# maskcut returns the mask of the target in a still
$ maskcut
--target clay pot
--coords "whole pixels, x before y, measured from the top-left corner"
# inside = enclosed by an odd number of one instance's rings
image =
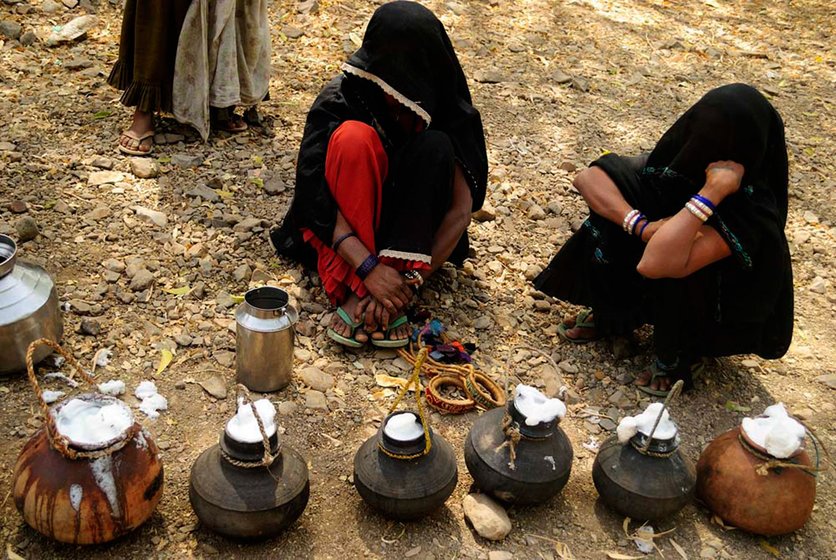
[[[386,424],[392,416],[404,413],[404,411],[388,415],[377,434],[365,442],[356,453],[354,461],[354,482],[359,494],[370,505],[388,517],[401,520],[417,519],[426,515],[440,507],[452,493],[457,483],[457,467],[453,449],[444,439],[427,428],[430,434],[431,446],[429,453],[423,453],[426,448],[426,440],[423,434],[416,439],[403,442],[392,439],[383,432]]]
[[[479,489],[505,502],[519,504],[536,504],[549,500],[563,488],[569,479],[573,457],[573,451],[568,436],[558,427],[558,419],[527,427],[524,417],[517,410],[512,400],[503,408],[497,408],[483,414],[474,424],[466,439],[464,455],[467,467]],[[511,467],[509,449],[505,446],[506,436],[503,430],[503,419],[507,413],[520,431],[521,438],[515,447],[516,456]]]
[[[96,459],[70,459],[51,445],[46,429],[39,430],[25,445],[15,465],[13,492],[15,503],[27,524],[40,533],[57,541],[75,544],[97,544],[109,542],[135,529],[150,517],[161,497],[163,488],[163,468],[158,456],[158,449],[148,433],[135,424],[128,432],[135,432],[123,448]],[[83,399],[96,398],[118,400],[100,395],[79,395]]]
[[[45,404],[34,371],[33,361],[39,345],[47,345],[66,358],[82,379],[93,385],[92,380],[69,354],[65,353],[56,343],[46,339],[39,339],[30,344],[26,357],[29,379],[38,397],[46,426],[34,434],[20,453],[13,473],[13,495],[15,503],[27,524],[49,538],[72,544],[97,544],[109,542],[135,529],[150,517],[161,497],[163,489],[163,469],[156,446],[149,433],[135,422],[113,440],[93,445],[80,445],[71,441],[57,430],[52,410]],[[81,394],[76,399],[103,405],[123,406],[132,419],[132,414],[127,406],[116,398],[99,394]],[[64,403],[60,403],[53,408],[59,411]]]
[[[264,539],[278,535],[295,521],[303,512],[308,502],[310,489],[306,462],[297,452],[284,444],[279,452],[277,434],[270,437],[271,455],[275,457],[270,465],[253,468],[250,465],[261,465],[264,447],[262,443],[244,443],[236,441],[223,432],[219,443],[203,452],[192,467],[189,491],[190,502],[201,523],[211,530],[228,537],[247,540]],[[226,459],[231,457],[237,464]]]
[[[696,477],[693,464],[679,449],[678,436],[670,439],[653,439],[647,452],[642,452],[648,437],[640,433],[633,436],[631,441],[624,445],[620,444],[616,436],[609,438],[601,447],[593,465],[593,481],[602,500],[606,505],[620,514],[637,520],[656,520],[673,516],[693,500]]]
[[[787,534],[801,528],[811,516],[816,494],[816,479],[812,474],[798,468],[769,468],[764,476],[757,471],[766,461],[775,459],[763,452],[760,458],[744,447],[739,438],[741,431],[738,427],[715,438],[702,453],[697,464],[697,495],[708,507],[726,523],[753,533],[768,536]],[[797,463],[801,465],[813,466],[807,452],[802,450],[792,458],[780,461]]]

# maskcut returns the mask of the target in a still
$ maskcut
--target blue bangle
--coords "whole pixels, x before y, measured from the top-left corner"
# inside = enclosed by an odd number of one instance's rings
[[[366,278],[371,272],[379,263],[377,256],[371,253],[361,264],[355,271],[355,273],[361,280],[365,280]]]
[[[640,239],[642,238],[643,234],[644,231],[649,224],[651,222],[648,220],[647,219],[642,227],[641,227],[639,232],[638,235]]]
[[[338,249],[342,242],[351,237],[356,237],[356,234],[353,232],[349,232],[337,238],[337,240],[333,242],[332,246],[332,250],[336,253]]]
[[[635,233],[636,228],[640,222],[644,221],[642,220],[647,221],[647,217],[643,214],[640,214],[638,218],[635,221],[631,229],[630,233],[634,235]]]
[[[712,202],[712,201],[705,197],[699,194],[692,195],[692,198],[697,200],[707,206],[712,212],[716,212],[716,206]]]

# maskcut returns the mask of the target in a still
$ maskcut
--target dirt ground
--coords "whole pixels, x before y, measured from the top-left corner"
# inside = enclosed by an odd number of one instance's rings
[[[627,154],[649,149],[669,125],[708,89],[730,82],[749,82],[764,91],[785,119],[790,161],[790,209],[787,230],[793,256],[796,312],[793,346],[784,358],[770,362],[750,355],[714,361],[694,391],[682,396],[673,408],[687,454],[694,462],[710,439],[778,400],[806,421],[829,448],[836,449],[834,392],[823,378],[836,374],[836,309],[834,148],[836,84],[833,5],[825,1],[495,0],[425,1],[442,19],[455,45],[486,127],[490,161],[489,214],[470,226],[475,256],[461,269],[445,268],[424,290],[421,303],[463,340],[477,342],[476,362],[483,371],[553,389],[564,384],[571,389],[570,413],[562,424],[576,451],[570,481],[558,497],[539,507],[510,509],[513,530],[503,542],[484,541],[465,522],[461,505],[472,484],[460,450],[477,413],[432,417],[433,428],[458,450],[459,484],[443,508],[422,521],[405,524],[388,521],[366,508],[351,483],[353,457],[392,401],[375,382],[375,373],[406,374],[393,352],[345,352],[329,343],[325,333],[331,310],[316,277],[273,255],[265,234],[284,214],[293,192],[295,158],[308,105],[358,42],[377,1],[320,0],[315,11],[301,12],[293,0],[272,2],[273,72],[270,101],[262,106],[274,134],[249,131],[239,136],[213,135],[205,145],[171,127],[154,155],[160,176],[147,179],[114,149],[130,113],[104,81],[116,57],[121,18],[118,2],[84,0],[74,9],[49,0],[2,0],[0,21],[22,24],[22,41],[0,38],[0,232],[14,236],[21,217],[35,218],[41,235],[21,246],[20,258],[43,264],[55,278],[64,307],[65,346],[87,365],[98,349],[110,347],[114,357],[96,379],[122,379],[131,394],[141,380],[154,379],[170,408],[154,421],[135,411],[160,445],[166,474],[164,497],[149,523],[110,545],[85,548],[53,543],[26,527],[11,500],[11,474],[19,451],[40,423],[33,393],[22,376],[0,380],[0,551],[10,557],[39,558],[487,558],[491,551],[507,551],[516,559],[568,559],[562,542],[577,559],[640,554],[622,531],[622,519],[599,504],[590,474],[595,454],[582,445],[604,441],[612,421],[642,409],[649,401],[631,387],[632,378],[650,358],[647,333],[614,349],[606,340],[581,347],[560,343],[554,326],[572,308],[535,292],[529,283],[583,219],[585,206],[570,185],[575,172],[607,150]],[[283,439],[309,459],[311,498],[303,517],[280,538],[250,546],[225,540],[200,527],[188,501],[188,475],[196,456],[213,443],[233,408],[234,296],[266,281],[286,288],[300,310],[294,383],[269,398],[282,406]],[[679,558],[673,539],[689,558],[827,559],[836,551],[833,469],[819,473],[817,502],[810,522],[795,534],[769,540],[718,526],[704,508],[694,504],[655,529],[675,529],[658,541],[658,557]],[[86,12],[96,13],[97,25],[79,41],[50,48],[44,42],[54,27]],[[336,378],[322,398],[302,382],[300,373],[313,366]],[[216,400],[194,382],[220,376],[230,395]],[[136,205],[164,213],[163,226],[140,219]],[[523,344],[544,350],[560,364],[557,372],[536,353],[514,347]],[[138,268],[152,273],[151,286],[130,285]],[[176,351],[171,365],[156,374],[163,348]],[[204,183],[217,196],[198,199],[192,190]]]

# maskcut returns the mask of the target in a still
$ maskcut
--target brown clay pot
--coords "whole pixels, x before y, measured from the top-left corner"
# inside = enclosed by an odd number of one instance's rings
[[[15,467],[13,492],[15,503],[27,524],[46,536],[62,542],[77,544],[98,544],[113,540],[135,529],[151,516],[163,492],[163,470],[156,445],[147,433],[140,430],[125,447],[100,459],[68,459],[51,446],[45,430],[39,430],[23,448]],[[111,479],[115,491],[109,489]]]
[[[697,464],[697,495],[708,507],[726,523],[753,533],[768,536],[787,534],[801,528],[811,516],[816,492],[816,478],[809,473],[797,468],[769,469],[766,475],[761,475],[755,470],[765,462],[743,447],[739,439],[740,431],[738,427],[719,436],[711,442],[701,455]],[[811,459],[805,451],[801,451],[791,461],[802,465],[811,466]]]

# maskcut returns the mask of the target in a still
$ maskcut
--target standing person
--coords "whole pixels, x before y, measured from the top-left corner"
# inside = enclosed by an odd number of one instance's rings
[[[174,114],[178,121],[193,125],[205,141],[211,129],[235,133],[246,131],[248,126],[242,117],[234,112],[238,105],[253,108],[268,96],[270,73],[271,42],[266,0],[195,0],[189,10],[181,31],[174,76]]]
[[[664,134],[649,157],[628,158],[608,153],[579,174],[573,183],[590,208],[590,216],[534,282],[537,288],[559,299],[591,308],[558,327],[562,337],[571,342],[585,342],[609,334],[625,334],[644,324],[654,324],[655,362],[636,377],[638,389],[655,396],[665,396],[676,379],[684,379],[687,387],[703,367],[702,357],[755,353],[769,360],[783,356],[791,341],[793,325],[793,292],[791,262],[784,230],[787,216],[788,168],[783,123],[778,113],[755,88],[735,83],[708,92]]]
[[[426,8],[414,2],[396,1],[379,7],[370,20],[360,49],[342,66],[343,73],[325,87],[310,109],[298,158],[295,197],[281,228],[271,232],[271,240],[279,253],[318,268],[324,289],[337,310],[327,334],[345,346],[359,347],[370,338],[375,346],[397,347],[406,345],[409,333],[405,311],[414,294],[410,287],[421,283],[447,260],[460,264],[468,253],[467,227],[472,213],[484,202],[487,178],[487,156],[480,114],[474,109],[464,74],[442,23]]]
[[[175,60],[180,30],[191,0],[127,0],[124,9],[118,58],[107,80],[110,85],[123,92],[121,99],[123,105],[135,108],[132,125],[120,135],[118,149],[125,154],[143,156],[151,154],[154,146],[154,114],[163,111],[172,112],[172,86]]]

